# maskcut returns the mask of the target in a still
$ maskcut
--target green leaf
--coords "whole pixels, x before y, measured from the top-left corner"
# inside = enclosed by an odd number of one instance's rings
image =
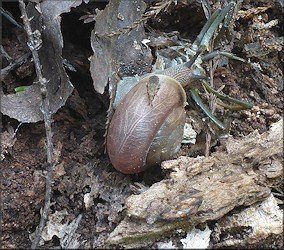
[[[14,88],[14,89],[16,93],[24,91],[27,87],[30,87],[28,86],[21,86]]]

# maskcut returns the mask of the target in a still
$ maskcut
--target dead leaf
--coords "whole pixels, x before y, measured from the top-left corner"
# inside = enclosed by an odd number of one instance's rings
[[[27,5],[27,13],[29,17],[32,17],[31,23],[33,32],[37,30],[41,32],[42,43],[39,51],[40,62],[42,66],[43,75],[48,81],[47,87],[51,113],[56,113],[58,109],[64,105],[67,99],[72,92],[73,87],[63,66],[62,53],[63,41],[60,24],[61,20],[60,14],[71,11],[71,7],[76,7],[82,3],[82,0],[66,1],[60,1],[44,0],[36,4],[31,2]],[[10,117],[22,122],[27,123],[37,122],[43,120],[43,116],[40,109],[42,100],[39,87],[35,80],[34,84],[26,89],[25,91],[14,94],[5,95],[1,92],[1,112]],[[88,0],[83,1],[88,2]]]
[[[138,74],[143,74],[150,71],[152,62],[152,57],[150,49],[142,44],[142,40],[146,38],[143,26],[141,22],[142,15],[145,9],[145,4],[141,1],[115,1],[111,0],[104,10],[100,11],[97,11],[95,28],[92,32],[91,38],[91,42],[94,54],[91,58],[90,69],[93,80],[94,87],[97,92],[102,94],[112,74],[120,73],[120,76],[124,76]]]

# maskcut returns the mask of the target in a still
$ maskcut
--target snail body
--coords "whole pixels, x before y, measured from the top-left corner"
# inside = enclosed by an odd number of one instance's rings
[[[119,171],[128,174],[138,173],[143,171],[148,167],[158,164],[164,160],[170,159],[180,148],[185,120],[186,94],[182,85],[191,81],[193,71],[183,64],[174,68],[170,68],[157,73],[149,74],[140,80],[121,100],[114,113],[108,129],[107,140],[107,150],[111,161],[114,167]]]
[[[217,9],[210,17],[191,46],[190,53],[190,60],[184,63],[140,77],[133,78],[129,78],[126,85],[130,88],[126,91],[119,90],[120,86],[116,87],[118,91],[113,102],[115,110],[108,127],[106,144],[108,153],[113,166],[118,170],[124,173],[129,174],[138,173],[143,171],[148,167],[152,166],[170,158],[179,150],[183,135],[183,130],[185,122],[185,117],[186,95],[183,87],[190,85],[192,81],[199,79],[207,79],[204,69],[200,66],[202,61],[202,53],[206,51],[209,47],[209,43],[215,32],[226,16],[228,17],[224,22],[227,26],[230,17],[231,17],[234,9],[235,3],[231,2],[222,9]],[[224,129],[224,125],[203,105],[202,101],[198,96],[194,87],[191,87],[190,93],[193,98],[210,119],[222,129]],[[221,96],[223,98],[238,104],[245,104],[244,103],[226,96]],[[207,60],[219,54],[212,52],[203,59]],[[209,90],[213,93],[217,93],[215,90]],[[237,59],[231,54],[231,58]]]

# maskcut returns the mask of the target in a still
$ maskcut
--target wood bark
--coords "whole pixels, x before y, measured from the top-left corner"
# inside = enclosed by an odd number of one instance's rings
[[[157,240],[164,236],[170,235],[177,229],[183,229],[187,230],[198,224],[219,219],[237,207],[250,205],[265,199],[271,194],[271,187],[279,184],[283,179],[282,165],[283,161],[283,119],[271,126],[270,131],[260,134],[256,131],[240,139],[234,139],[229,137],[222,151],[215,152],[209,157],[199,157],[195,158],[183,157],[162,163],[162,168],[169,172],[168,178],[154,184],[146,191],[138,195],[133,195],[128,198],[126,204],[126,216],[110,235],[107,241],[108,245],[113,246],[133,247],[144,246]]]

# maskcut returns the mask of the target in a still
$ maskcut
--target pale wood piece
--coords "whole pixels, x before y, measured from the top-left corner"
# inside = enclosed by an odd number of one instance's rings
[[[186,157],[181,157],[175,160],[162,162],[162,168],[170,172],[168,178],[154,184],[146,191],[138,195],[133,195],[128,198],[126,204],[126,217],[115,229],[110,235],[107,241],[107,245],[120,245],[126,247],[144,246],[164,236],[169,235],[179,228],[188,229],[200,223],[219,219],[235,208],[241,206],[248,206],[264,199],[271,194],[271,186],[281,182],[283,175],[282,167],[283,159],[283,121],[282,119],[270,128],[266,133],[260,134],[256,131],[240,139],[229,138],[224,146],[224,150],[213,153],[209,158],[201,157],[194,158]]]

